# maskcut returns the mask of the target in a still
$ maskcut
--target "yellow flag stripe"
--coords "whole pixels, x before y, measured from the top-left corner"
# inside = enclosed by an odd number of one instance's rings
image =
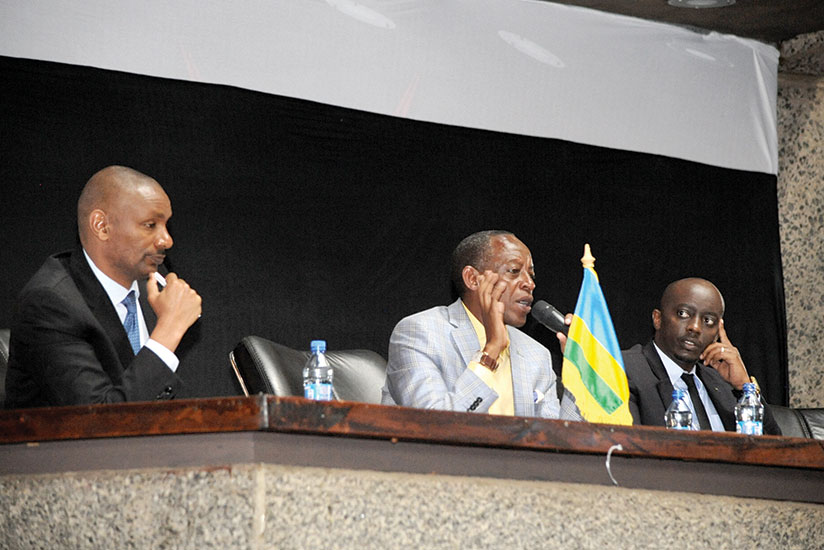
[[[633,425],[632,418],[627,401],[623,403],[611,413],[602,409],[595,399],[587,390],[580,377],[579,372],[575,366],[565,358],[563,372],[563,384],[575,397],[577,407],[583,418],[588,421],[609,424]]]
[[[578,343],[582,352],[585,361],[598,377],[604,383],[623,401],[627,401],[629,397],[629,391],[626,377],[623,367],[595,337],[589,330],[583,319],[575,317],[571,324],[568,338]],[[594,386],[589,392],[594,394]]]
[[[591,396],[600,408],[610,413],[617,409],[621,405],[622,400],[597,373],[591,364],[587,361],[583,350],[575,340],[568,339],[565,351],[565,364],[571,364],[577,371],[577,378],[580,378],[583,385],[586,389],[588,396]]]

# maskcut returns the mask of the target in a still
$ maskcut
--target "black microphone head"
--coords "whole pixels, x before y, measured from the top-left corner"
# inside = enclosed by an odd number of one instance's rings
[[[533,304],[531,313],[534,318],[543,325],[554,332],[561,332],[566,335],[569,328],[564,321],[564,315],[559,312],[556,308],[542,300],[540,300]]]
[[[163,253],[165,254],[164,259],[161,265],[162,265],[166,268],[167,272],[167,274],[171,272],[174,272],[169,255],[168,254],[168,250]]]

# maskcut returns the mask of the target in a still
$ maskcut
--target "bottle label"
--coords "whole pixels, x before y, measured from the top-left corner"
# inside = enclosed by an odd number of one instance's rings
[[[762,435],[763,427],[761,422],[751,421],[738,421],[737,423],[736,432],[738,433],[750,435]]]
[[[304,386],[304,396],[308,399],[323,401],[332,401],[332,384],[321,382],[312,382]]]
[[[669,429],[680,430],[690,430],[693,428],[689,425],[680,426],[678,425],[671,425],[673,426],[668,426]]]

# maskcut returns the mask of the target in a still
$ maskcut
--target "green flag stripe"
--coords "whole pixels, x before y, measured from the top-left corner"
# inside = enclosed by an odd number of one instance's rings
[[[564,356],[576,367],[580,374],[583,383],[593,397],[606,412],[611,414],[621,406],[623,401],[596,372],[589,364],[586,359],[582,348],[575,340],[568,339],[566,345]]]

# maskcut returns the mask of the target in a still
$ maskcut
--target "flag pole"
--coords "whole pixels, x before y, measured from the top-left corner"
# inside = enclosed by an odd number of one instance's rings
[[[564,352],[562,379],[565,389],[565,399],[568,394],[579,417],[591,422],[632,425],[632,418],[629,408],[629,389],[620,348],[603,293],[594,268],[595,259],[587,242],[581,261],[584,273],[580,291]]]
[[[582,256],[581,261],[583,268],[594,268],[595,260],[591,253],[590,246],[587,242],[585,245],[583,258]]]

